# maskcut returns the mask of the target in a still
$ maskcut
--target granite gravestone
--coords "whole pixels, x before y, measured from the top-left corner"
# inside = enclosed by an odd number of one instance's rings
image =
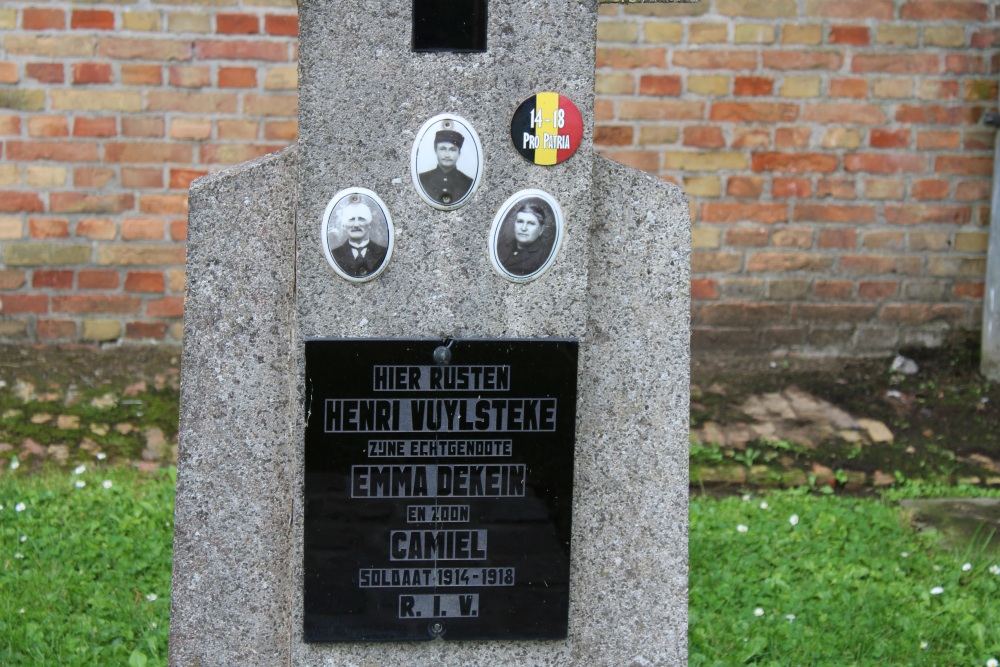
[[[197,181],[191,191],[170,655],[170,664],[313,665],[573,665],[686,664],[689,206],[679,188],[592,155],[596,2],[470,2],[462,37],[420,27],[429,3],[346,1],[300,4],[300,127],[297,146]]]

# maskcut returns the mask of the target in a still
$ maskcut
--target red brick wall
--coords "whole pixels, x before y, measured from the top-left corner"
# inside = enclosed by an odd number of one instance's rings
[[[696,5],[601,6],[596,143],[609,156],[682,184],[692,198],[695,344],[704,347],[869,353],[911,343],[938,344],[951,332],[979,329],[994,133],[978,124],[984,110],[996,108],[999,31],[995,3],[972,0],[706,0]],[[87,5],[6,1],[0,9],[0,341],[177,341],[180,336],[187,185],[197,176],[281,148],[296,139],[295,5],[292,0],[120,1]]]
[[[783,349],[861,354],[889,351],[902,344],[937,345],[953,333],[980,329],[994,132],[979,123],[984,110],[996,109],[999,32],[996,2],[972,0],[706,0],[696,5],[602,6],[599,30],[596,142],[605,154],[683,185],[692,199],[693,231],[692,280],[694,344],[715,349]]]
[[[234,0],[141,2],[117,0],[92,6],[7,1],[0,5],[0,210],[0,341],[179,341],[183,303],[187,197],[189,182],[203,174],[277,150],[296,140],[296,8],[294,0],[238,3]]]

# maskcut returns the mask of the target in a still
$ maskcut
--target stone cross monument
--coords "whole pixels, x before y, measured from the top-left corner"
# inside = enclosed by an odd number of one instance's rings
[[[679,665],[687,663],[687,496],[689,353],[689,208],[679,188],[592,154],[596,0],[413,0],[300,2],[299,141],[294,147],[196,181],[191,190],[170,648],[171,665]]]

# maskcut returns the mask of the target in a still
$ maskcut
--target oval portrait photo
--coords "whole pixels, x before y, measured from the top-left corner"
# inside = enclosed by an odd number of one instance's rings
[[[389,211],[385,204],[373,191],[362,188],[350,188],[338,192],[327,205],[322,222],[322,244],[327,261],[341,277],[354,282],[366,282],[378,277],[385,269],[392,255],[394,244],[394,229]]]
[[[562,235],[563,221],[561,209],[555,199],[541,190],[529,189],[516,193],[505,202],[494,219],[489,240],[489,253],[492,264],[499,274],[511,281],[521,283],[536,279],[552,264],[559,249]]]
[[[421,198],[430,205],[441,210],[452,210],[460,207],[469,201],[479,184],[483,170],[483,154],[479,137],[469,122],[457,115],[441,114],[430,119],[422,127],[416,136],[411,157],[411,173],[414,185]]]

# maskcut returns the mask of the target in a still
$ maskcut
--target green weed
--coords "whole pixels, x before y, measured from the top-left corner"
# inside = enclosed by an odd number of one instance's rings
[[[691,498],[690,665],[986,665],[991,658],[1000,657],[1000,573],[997,564],[976,553],[956,554],[941,549],[929,536],[916,533],[901,521],[898,509],[881,500],[818,495],[799,489],[757,497]]]
[[[101,469],[88,464],[71,472],[51,470],[37,476],[21,476],[15,471],[0,478],[0,665],[161,665],[166,663],[169,611],[173,505],[175,475],[173,470],[148,477],[124,468]]]

